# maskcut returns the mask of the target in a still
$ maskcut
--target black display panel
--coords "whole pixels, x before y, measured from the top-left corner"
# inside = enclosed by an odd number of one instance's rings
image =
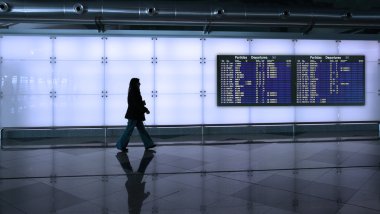
[[[240,55],[236,56],[232,55],[217,55],[218,105],[226,106],[243,105],[292,105],[292,87],[291,83],[292,73],[292,56],[279,56],[267,55],[263,56],[245,55]]]
[[[295,56],[296,70],[296,104],[299,105],[365,105],[365,60],[364,56],[319,56]]]
[[[217,104],[220,106],[245,106],[270,105],[274,106],[283,105],[365,105],[365,60],[364,56],[332,56],[320,55],[306,56],[284,55],[217,55]]]

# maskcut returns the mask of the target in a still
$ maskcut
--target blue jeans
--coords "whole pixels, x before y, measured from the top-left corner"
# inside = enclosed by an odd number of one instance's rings
[[[147,148],[153,145],[154,144],[153,141],[146,130],[142,121],[128,119],[128,124],[124,132],[117,142],[116,147],[121,150],[123,148],[127,147],[134,129],[134,127],[137,127],[138,130],[141,138],[144,144],[145,148]]]

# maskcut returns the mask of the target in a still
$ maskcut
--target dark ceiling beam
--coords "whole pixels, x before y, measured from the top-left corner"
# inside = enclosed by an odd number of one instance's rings
[[[344,34],[356,34],[364,31],[366,29],[362,28],[355,28],[353,29],[346,30],[340,33]]]
[[[12,23],[0,23],[0,28],[5,29],[7,29],[16,24]]]
[[[69,0],[65,1],[58,0],[48,1],[32,1],[9,0],[0,2],[0,22],[7,23],[38,23],[61,24],[94,24],[95,19],[101,20],[101,24],[122,25],[162,25],[177,26],[188,25],[205,27],[208,22],[212,22],[213,26],[261,26],[266,25],[270,27],[276,26],[295,27],[309,26],[311,22],[315,23],[311,27],[367,27],[380,28],[380,11],[373,11],[369,12],[340,10],[332,8],[328,8],[323,10],[319,9],[300,8],[296,5],[269,7],[254,7],[254,4],[246,4],[243,2],[236,2],[232,4],[223,2],[183,1],[147,1],[85,0],[78,2]]]

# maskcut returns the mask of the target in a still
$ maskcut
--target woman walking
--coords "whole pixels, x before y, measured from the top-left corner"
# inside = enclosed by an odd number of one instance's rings
[[[128,151],[127,146],[130,140],[134,127],[137,127],[138,131],[146,149],[154,148],[156,146],[153,142],[151,138],[145,128],[143,121],[145,121],[145,113],[149,114],[150,112],[145,106],[146,104],[141,95],[140,88],[140,82],[138,78],[132,78],[130,81],[128,95],[128,108],[124,118],[128,119],[128,124],[123,134],[119,139],[116,144],[116,148],[124,152]]]

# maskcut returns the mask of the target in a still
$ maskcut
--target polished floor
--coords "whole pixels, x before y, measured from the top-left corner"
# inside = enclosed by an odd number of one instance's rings
[[[130,147],[128,153],[121,153],[114,148],[95,148],[0,150],[0,214],[37,213],[89,213],[93,214],[120,213],[216,213],[220,214],[229,213],[237,214],[250,213],[305,213],[310,214],[349,213],[380,213],[380,141],[376,140],[348,141],[286,143],[234,144],[212,145],[174,145],[158,146],[152,151],[146,151],[140,146]]]

